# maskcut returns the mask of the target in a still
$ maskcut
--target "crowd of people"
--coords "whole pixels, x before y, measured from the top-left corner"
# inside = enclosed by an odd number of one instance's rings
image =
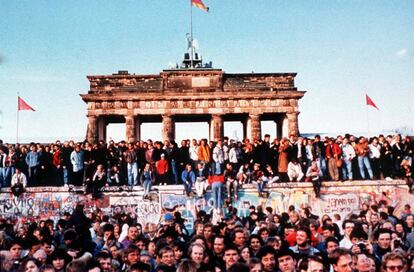
[[[317,134],[313,139],[292,137],[271,141],[268,134],[261,140],[237,142],[225,138],[216,142],[205,140],[182,140],[180,147],[174,141],[153,141],[94,143],[57,142],[52,144],[13,145],[0,143],[0,181],[3,187],[11,186],[16,197],[28,186],[85,186],[86,193],[98,198],[104,186],[142,186],[145,197],[150,193],[152,185],[183,184],[187,196],[202,197],[208,186],[212,189],[216,207],[209,213],[199,210],[192,233],[186,229],[186,223],[179,212],[165,214],[157,227],[141,226],[133,215],[120,212],[106,214],[100,209],[86,215],[80,202],[72,214],[63,213],[59,221],[21,218],[15,219],[0,217],[0,271],[127,271],[134,272],[189,271],[227,271],[336,272],[414,271],[414,215],[409,204],[397,217],[392,206],[384,200],[378,203],[364,203],[359,214],[351,214],[344,218],[313,214],[311,207],[305,205],[298,210],[291,206],[288,211],[278,214],[271,207],[251,206],[247,216],[240,218],[233,205],[222,206],[222,192],[231,200],[237,200],[239,187],[249,183],[255,183],[261,195],[268,184],[280,182],[312,182],[317,196],[321,181],[364,179],[405,179],[411,190],[412,184],[412,163],[414,146],[412,140],[399,135],[374,137],[370,139],[348,135],[322,139]]]
[[[212,223],[212,215],[202,211],[198,212],[192,234],[187,230],[184,220],[179,212],[165,213],[160,223],[154,228],[140,225],[134,216],[121,212],[106,215],[101,209],[85,214],[83,204],[79,203],[72,214],[64,213],[58,221],[36,218],[31,220],[0,218],[0,271],[51,272],[117,272],[121,271],[134,272],[211,272],[329,272],[399,272],[414,271],[414,216],[410,205],[406,205],[403,211],[396,216],[393,208],[385,199],[378,202],[364,203],[359,214],[350,214],[344,218],[313,214],[310,206],[302,205],[299,209],[292,206],[285,212],[275,213],[271,207],[251,206],[247,217],[238,217],[236,208],[229,206],[221,220],[215,224]]]
[[[128,143],[124,141],[117,143],[111,140],[107,143],[100,141],[96,143],[67,141],[48,144],[33,143],[26,145],[0,143],[0,185],[4,187],[15,186],[17,192],[22,191],[21,187],[32,186],[85,186],[88,193],[97,196],[102,187],[125,185],[130,186],[141,185],[147,198],[153,185],[183,184],[187,195],[194,194],[201,198],[207,187],[211,187],[220,208],[222,200],[221,195],[225,192],[228,199],[237,200],[238,188],[244,184],[254,183],[261,196],[267,184],[294,181],[298,182],[307,181],[313,183],[316,195],[319,196],[321,182],[326,181],[378,179],[405,179],[411,191],[413,184],[413,167],[414,141],[398,134],[368,138],[349,135],[321,138],[318,134],[314,138],[294,137],[271,140],[269,135],[265,135],[263,139],[238,141],[230,140],[226,137],[215,142],[204,139],[182,140],[179,147],[174,141],[139,141]]]

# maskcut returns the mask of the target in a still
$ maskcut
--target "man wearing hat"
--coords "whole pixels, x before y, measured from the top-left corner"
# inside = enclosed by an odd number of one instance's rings
[[[164,216],[164,221],[165,225],[171,226],[174,222],[174,216],[170,213],[166,213]]]

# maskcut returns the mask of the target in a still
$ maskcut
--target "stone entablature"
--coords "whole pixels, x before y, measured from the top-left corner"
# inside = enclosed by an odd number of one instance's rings
[[[87,104],[89,122],[87,137],[89,141],[93,142],[104,138],[108,116],[121,116],[127,125],[126,139],[130,141],[139,139],[139,134],[140,116],[161,116],[163,121],[164,128],[163,139],[170,139],[175,136],[174,123],[174,117],[179,115],[182,121],[184,115],[199,116],[211,115],[211,133],[210,138],[215,140],[223,137],[223,119],[232,116],[244,116],[242,121],[245,125],[245,137],[254,138],[261,138],[260,120],[265,115],[278,123],[278,135],[299,134],[297,117],[299,113],[298,102],[304,95],[305,91],[298,91],[294,84],[295,73],[271,73],[227,74],[218,69],[199,69],[181,70],[165,70],[158,75],[131,75],[126,72],[112,75],[88,76],[90,83],[90,89],[87,94],[81,94],[82,98]]]
[[[202,89],[210,91],[259,90],[268,90],[272,91],[283,90],[296,91],[294,84],[294,79],[297,73],[265,73],[225,74],[222,70],[214,69],[198,70],[165,70],[158,75],[138,75],[122,74],[91,76],[87,77],[90,82],[90,93],[97,92],[120,92],[125,91],[154,92],[170,92],[194,90]]]
[[[134,114],[148,114],[149,109],[155,114],[162,114],[166,113],[179,114],[200,114],[204,113],[208,114],[223,113],[242,113],[253,112],[262,113],[262,112],[275,113],[298,112],[298,101],[294,99],[285,100],[281,99],[259,98],[251,99],[224,97],[207,98],[199,97],[188,98],[187,96],[183,97],[176,96],[174,97],[166,97],[162,100],[151,98],[152,99],[129,100],[119,101],[107,100],[103,97],[98,98],[95,102],[88,103],[88,112],[96,114],[125,114],[132,109]]]

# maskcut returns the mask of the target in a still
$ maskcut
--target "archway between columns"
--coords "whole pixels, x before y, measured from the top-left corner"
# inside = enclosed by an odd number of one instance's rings
[[[140,139],[145,141],[149,139],[153,140],[154,141],[162,141],[162,122],[143,122],[145,123],[141,123],[140,127],[141,135],[138,135]]]
[[[261,114],[261,118],[262,136],[264,137],[265,134],[270,134],[271,138],[272,139],[276,138],[280,139],[283,137],[287,137],[288,135],[288,129],[289,129],[287,125],[288,120],[287,119],[286,113],[266,113],[262,115]]]
[[[115,142],[119,142],[123,140],[125,140],[125,133],[126,127],[125,123],[108,123],[106,127],[106,142],[108,142],[111,140],[113,140]]]
[[[205,121],[201,121],[197,122],[175,122],[175,141],[180,144],[181,140],[188,139],[192,140],[193,139],[199,140],[203,138],[208,139],[209,139],[209,123]]]
[[[143,140],[145,141],[149,139],[156,141],[162,141],[163,139],[163,120],[161,115],[140,115],[134,118],[140,122],[137,122],[136,127],[136,139],[139,140]]]
[[[125,125],[126,121],[124,116],[120,115],[101,115],[103,116],[99,116],[96,120],[96,125],[98,140],[108,141],[111,137],[112,136],[107,134],[108,130],[108,126],[116,125],[115,126],[115,130],[116,130],[115,134],[118,139],[118,133],[119,133],[120,133],[119,138],[121,139],[125,139]],[[112,128],[111,130],[111,134],[112,134]],[[117,130],[122,130],[120,132]]]
[[[224,121],[224,136],[229,137],[227,138],[231,139],[238,141],[242,141],[245,137],[244,132],[244,123],[241,119],[240,121]]]
[[[289,125],[290,119],[294,119],[297,115],[282,113],[266,113],[264,114],[245,114],[201,115],[141,115],[137,116],[129,115],[125,116],[121,115],[102,115],[92,120],[91,124],[95,124],[95,134],[99,140],[107,141],[112,138],[117,141],[124,139],[128,141],[137,140],[145,140],[150,139],[157,140],[174,139],[178,141],[182,139],[195,138],[195,139],[206,138],[210,140],[216,140],[226,136],[231,139],[239,140],[240,141],[247,137],[252,139],[261,138],[266,134],[270,134],[272,139],[275,138],[287,137],[290,130],[295,129],[295,127]],[[109,135],[107,131],[108,124],[110,126]],[[122,129],[125,133],[122,137]]]

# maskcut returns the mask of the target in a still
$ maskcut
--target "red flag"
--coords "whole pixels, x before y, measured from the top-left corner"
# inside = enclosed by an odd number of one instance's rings
[[[207,13],[209,10],[209,8],[205,6],[205,4],[201,1],[203,0],[191,0],[192,5],[198,8],[206,11]]]
[[[19,112],[21,110],[28,110],[35,111],[34,109],[21,98],[20,97],[19,95],[18,97],[18,108]]]
[[[377,109],[378,111],[379,109],[370,97],[366,94],[366,105],[371,106]]]

